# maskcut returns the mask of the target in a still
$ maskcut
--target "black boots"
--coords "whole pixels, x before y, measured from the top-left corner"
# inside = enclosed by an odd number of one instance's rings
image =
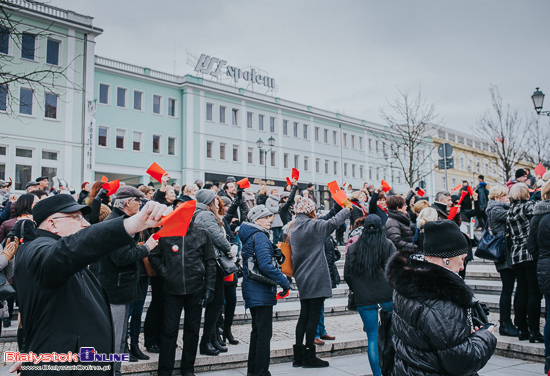
[[[508,321],[501,321],[499,331],[500,335],[506,336],[517,337],[519,334],[517,327],[514,326],[511,320],[506,320]]]
[[[317,368],[326,367],[330,366],[328,361],[324,361],[316,357],[316,351],[315,346],[310,346],[312,347],[305,347],[304,351],[304,355],[302,363],[303,368]]]
[[[149,360],[150,358],[150,357],[144,354],[140,349],[138,345],[130,345],[130,354],[134,356],[136,358],[140,360]]]
[[[224,341],[226,341],[230,344],[232,345],[236,345],[239,344],[239,341],[234,338],[233,336],[230,328],[225,328],[223,335]]]
[[[546,360],[544,370],[544,374],[548,374],[550,370],[550,356],[545,358],[547,359]]]
[[[529,339],[529,334],[528,332],[519,330],[518,333],[518,337],[520,341]]]
[[[199,351],[201,355],[204,355],[215,356],[219,355],[219,351],[210,343],[201,343],[199,347]]]
[[[530,332],[529,335],[529,342],[532,343],[538,342],[540,343],[544,343],[544,339],[543,335],[539,332],[538,331],[536,332]]]
[[[300,344],[301,345],[293,345],[293,352],[294,356],[292,366],[295,367],[302,367],[303,363],[304,351],[304,346]]]
[[[212,337],[211,343],[214,347],[216,349],[221,353],[223,352],[224,353],[228,351],[227,347],[224,346],[220,340],[221,340],[219,335],[218,333],[214,333]]]

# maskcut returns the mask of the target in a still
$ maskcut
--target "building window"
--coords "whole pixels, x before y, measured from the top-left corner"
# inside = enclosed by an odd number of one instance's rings
[[[233,145],[233,161],[238,162],[239,158],[238,159],[239,151],[239,146],[237,145]]]
[[[16,148],[16,157],[32,158],[33,151],[31,150],[33,149]]]
[[[7,153],[7,147],[5,146],[0,146],[0,155],[4,155],[4,157]]]
[[[8,86],[4,84],[5,85],[0,85],[0,111],[7,111]]]
[[[375,150],[377,154],[379,151],[379,142],[378,139],[375,143]]]
[[[226,107],[224,106],[220,106],[219,111],[219,122],[221,123],[225,123],[226,121]]]
[[[57,161],[58,159],[58,152],[46,151],[42,151],[42,159],[47,160],[52,160]]]
[[[2,27],[0,25],[0,54],[9,54],[9,53],[10,30],[8,28]]]
[[[264,165],[265,161],[265,154],[263,150],[259,150],[260,164],[260,165]]]
[[[308,163],[309,159],[308,157],[304,157],[304,170],[307,171],[309,170],[309,167]]]
[[[345,133],[343,133],[343,147],[347,147],[347,134]]]
[[[303,124],[303,137],[304,139],[308,139],[308,126],[307,124]]]
[[[337,131],[333,131],[333,145],[337,145]]]
[[[108,128],[106,127],[99,126],[98,129],[98,146],[107,147],[108,145]]]
[[[288,153],[284,153],[283,160],[283,164],[284,168],[288,168],[289,164],[289,155]]]
[[[363,179],[364,177],[363,170],[363,166],[361,165],[359,166],[360,178]]]
[[[253,113],[251,112],[247,112],[247,128],[252,129],[253,127]]]
[[[20,88],[20,96],[19,113],[22,114],[29,115],[33,115],[33,90],[26,88]]]
[[[316,169],[315,167],[316,173],[318,173],[320,172],[320,159],[317,158],[316,161]]]
[[[348,164],[346,163],[344,163],[344,176],[347,176],[348,174]]]
[[[271,133],[275,133],[275,122],[276,118],[274,117],[270,117],[270,131]]]
[[[206,120],[211,121],[213,120],[213,104],[211,103],[207,103],[206,106]]]
[[[295,121],[293,125],[294,137],[296,137],[297,139],[298,135],[298,123],[296,122]]]
[[[158,154],[160,154],[161,148],[161,136],[159,135],[153,135],[153,153]]]
[[[134,91],[134,104],[133,106],[134,110],[142,111],[143,107],[143,92],[138,91]]]
[[[237,126],[238,126],[238,109],[233,108],[232,111],[232,125]]]
[[[359,137],[359,148],[362,152],[363,148],[363,137]]]
[[[126,97],[127,89],[119,87],[117,87],[117,107],[126,108]]]
[[[253,152],[254,148],[250,147],[248,149],[248,163],[251,164],[253,163]]]
[[[57,113],[58,97],[56,94],[50,93],[45,93],[45,109],[44,107],[45,112],[44,115],[46,118],[57,119]]]
[[[159,116],[162,112],[161,113],[162,105],[162,96],[158,95],[153,95],[153,113],[155,114],[159,114]]]
[[[1,163],[0,164],[0,179],[5,180],[6,180],[5,173],[6,169],[5,168],[5,164]]]
[[[109,92],[110,86],[106,84],[100,84],[99,87],[99,103],[108,105],[109,103]]]
[[[262,131],[264,130],[264,115],[260,114],[259,113],[258,122],[258,129]]]
[[[133,134],[133,145],[132,147],[133,151],[140,151],[143,149],[141,149],[143,133],[141,132],[134,131]]]
[[[27,182],[31,181],[32,179],[32,166],[26,165],[16,164],[15,169],[15,189],[18,190],[24,190]]]
[[[352,164],[352,177],[355,178],[355,174],[356,166],[355,164]]]
[[[329,172],[329,161],[327,160],[325,160],[325,174],[328,174]]]
[[[124,143],[125,145],[125,135],[126,131],[122,129],[117,129],[116,132],[116,149],[123,149],[125,148]]]
[[[271,151],[270,158],[271,156],[271,167],[275,167],[276,165],[276,153],[275,151]]]
[[[294,168],[298,169],[299,167],[299,157],[298,155],[294,155]]]
[[[175,156],[176,154],[176,139],[172,137],[168,137],[168,155]]]
[[[319,141],[319,134],[320,130],[319,127],[315,127],[315,141]]]
[[[351,148],[354,149],[355,149],[355,136],[353,135],[351,135]]]
[[[220,143],[220,158],[221,160],[225,160],[225,150],[226,144],[224,143]]]
[[[207,141],[206,153],[206,157],[208,158],[212,158],[213,141]]]
[[[327,143],[328,143],[328,129],[324,129],[324,142]]]
[[[288,120],[283,120],[283,135],[288,135]]]
[[[372,139],[369,138],[368,141],[368,151],[371,152],[372,152]]]
[[[168,98],[168,116],[171,117],[176,117],[176,106],[177,100],[173,98]]]
[[[47,47],[46,62],[49,64],[58,66],[59,64],[60,42],[55,40],[49,39],[47,41]]]
[[[369,167],[369,179],[372,179],[373,174],[372,173],[372,167]]]
[[[32,60],[35,60],[35,53],[36,35],[28,33],[23,32],[22,34],[21,53],[21,58]]]
[[[380,179],[379,170],[381,169],[377,168],[376,169],[376,180],[379,180]]]
[[[336,175],[338,172],[338,163],[339,162],[335,161],[333,163],[333,173]]]

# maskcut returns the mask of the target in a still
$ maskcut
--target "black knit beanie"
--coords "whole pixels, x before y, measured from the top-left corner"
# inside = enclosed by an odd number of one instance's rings
[[[424,240],[423,247],[425,256],[444,258],[450,258],[462,255],[468,253],[468,241],[455,222],[448,220],[444,220],[442,221],[429,222],[424,225]]]

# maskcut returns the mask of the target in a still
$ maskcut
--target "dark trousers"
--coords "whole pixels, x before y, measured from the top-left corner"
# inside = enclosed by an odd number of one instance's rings
[[[154,345],[160,346],[163,331],[164,315],[164,294],[163,290],[164,286],[164,278],[161,276],[150,277],[150,281],[152,293],[152,299],[149,308],[148,308],[144,325],[144,346],[148,348]]]
[[[276,228],[272,228],[273,234],[273,244],[276,245],[280,242],[282,241],[282,237],[283,233],[282,227],[274,227]]]
[[[516,272],[512,269],[504,269],[499,271],[500,277],[502,284],[502,290],[500,296],[499,304],[500,314],[500,320],[501,324],[511,320],[511,316],[512,296],[516,278]]]
[[[272,337],[272,324],[273,306],[263,306],[259,307],[254,307],[250,308],[252,319],[252,328],[249,347],[247,376],[266,376],[270,375],[269,371],[270,355],[270,341]]]
[[[138,345],[139,341],[139,336],[141,329],[141,317],[143,312],[143,308],[147,293],[148,285],[148,276],[142,276],[139,281],[142,294],[139,300],[134,302],[130,304],[129,314],[130,320],[130,341],[131,345]]]
[[[322,309],[325,298],[315,298],[311,299],[306,299],[300,300],[300,313],[296,328],[296,344],[303,344],[304,336],[305,334],[306,340],[305,346],[310,347],[314,346],[314,342],[317,329],[320,319]]]
[[[182,308],[184,311],[183,346],[181,361],[181,373],[188,372],[194,372],[194,366],[198,345],[202,308],[199,302],[203,295],[202,290],[200,293],[185,295],[178,295],[164,294],[164,330],[161,341],[158,368],[158,376],[164,375],[171,376],[174,368],[177,339]]]
[[[214,297],[211,303],[206,307],[205,314],[203,329],[203,335],[201,341],[201,345],[205,345],[211,341],[213,335],[216,329],[218,320],[221,313],[223,309],[224,299],[224,287],[223,278],[218,270],[216,273],[216,281],[215,286]]]
[[[514,301],[515,323],[519,330],[525,332],[540,332],[540,321],[541,303],[542,295],[539,288],[536,271],[536,261],[528,261],[513,265],[517,278],[516,292]]]
[[[226,330],[230,330],[233,322],[234,316],[237,300],[237,285],[224,285],[225,298],[224,319],[224,327]]]

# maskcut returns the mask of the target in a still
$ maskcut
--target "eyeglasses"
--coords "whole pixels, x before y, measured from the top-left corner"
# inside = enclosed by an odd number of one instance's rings
[[[61,217],[57,217],[51,218],[51,220],[62,219],[72,218],[77,220],[81,222],[84,220],[84,216],[83,218],[82,214],[78,214],[74,215],[70,215]]]

